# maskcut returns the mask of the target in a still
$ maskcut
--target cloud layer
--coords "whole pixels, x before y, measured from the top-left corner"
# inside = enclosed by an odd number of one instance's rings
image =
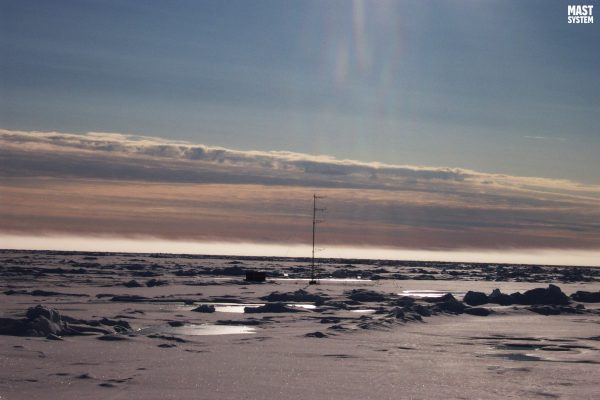
[[[459,168],[394,165],[278,151],[242,151],[153,138],[109,133],[74,134],[53,132],[31,132],[0,130],[0,181],[2,193],[0,212],[3,232],[141,235],[171,239],[234,240],[269,242],[303,243],[308,240],[312,194],[315,190],[327,196],[327,222],[320,227],[321,241],[341,245],[395,246],[417,248],[453,248],[560,247],[600,248],[600,187],[568,181],[484,173]]]
[[[342,177],[347,176],[367,176],[373,179],[380,177],[392,178],[421,179],[460,180],[476,175],[476,172],[455,168],[439,168],[391,165],[374,162],[369,163],[350,160],[340,160],[327,156],[314,156],[298,153],[282,151],[242,151],[181,142],[167,141],[162,139],[110,133],[99,133],[93,132],[81,135],[52,132],[32,132],[0,130],[0,141],[6,149],[32,151],[45,151],[49,153],[69,153],[73,156],[78,155],[94,156],[131,157],[162,162],[195,162],[197,167],[209,164],[213,166],[240,168],[253,172],[260,171],[261,175],[307,174]]]

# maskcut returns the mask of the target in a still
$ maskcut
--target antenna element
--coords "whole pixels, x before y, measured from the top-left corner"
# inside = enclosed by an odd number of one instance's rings
[[[317,220],[317,212],[322,212],[326,210],[323,208],[317,208],[317,199],[321,199],[324,197],[313,194],[313,210],[312,233],[312,253],[311,274],[311,278],[308,284],[318,284],[318,281],[316,280],[315,267],[315,238],[316,224],[324,221],[320,220]]]

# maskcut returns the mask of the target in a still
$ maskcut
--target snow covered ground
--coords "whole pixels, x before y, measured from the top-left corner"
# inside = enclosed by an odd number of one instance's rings
[[[579,291],[600,292],[600,269],[592,268],[378,261],[374,260],[327,260],[319,267],[320,285],[308,285],[309,263],[301,259],[248,258],[92,253],[27,252],[1,251],[0,256],[0,306],[1,330],[16,320],[34,326],[23,317],[28,308],[39,305],[59,311],[62,319],[56,326],[64,330],[54,336],[40,331],[0,336],[0,399],[257,399],[274,398],[299,399],[408,399],[537,398],[596,399],[600,397],[600,304],[566,299],[563,305],[551,300],[538,304],[523,297],[513,296],[514,304],[500,306],[489,296],[495,288],[507,294],[556,285],[568,296]],[[267,271],[267,283],[251,283],[243,281],[246,269]],[[463,299],[467,291],[485,292],[486,303],[469,306]]]

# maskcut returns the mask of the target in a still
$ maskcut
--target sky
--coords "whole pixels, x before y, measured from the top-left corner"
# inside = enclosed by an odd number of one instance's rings
[[[246,241],[266,243],[303,243],[312,192],[327,192],[328,222],[322,226],[323,240],[333,245],[425,249],[572,248],[599,251],[600,119],[600,24],[567,24],[567,1],[526,1],[173,1],[0,1],[0,215],[4,221],[0,233],[31,235],[69,234],[156,237],[165,240]]]
[[[599,132],[600,80],[599,24],[567,25],[567,3],[560,1],[289,1],[177,1],[168,5],[161,1],[0,1],[1,6],[1,126],[6,129],[76,132],[117,132],[168,138],[239,149],[286,150],[367,161],[460,167],[496,173],[564,178],[600,184]]]

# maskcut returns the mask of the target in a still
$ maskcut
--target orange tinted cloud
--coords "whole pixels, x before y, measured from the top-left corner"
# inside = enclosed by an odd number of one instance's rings
[[[1,231],[13,233],[75,233],[81,235],[153,236],[165,239],[302,243],[309,242],[312,195],[315,191],[326,196],[326,223],[319,227],[320,241],[331,244],[429,248],[532,248],[600,248],[600,188],[568,181],[489,174],[455,168],[387,165],[284,152],[239,151],[156,139],[97,133],[85,135],[0,131],[0,188],[2,195],[0,206]]]

